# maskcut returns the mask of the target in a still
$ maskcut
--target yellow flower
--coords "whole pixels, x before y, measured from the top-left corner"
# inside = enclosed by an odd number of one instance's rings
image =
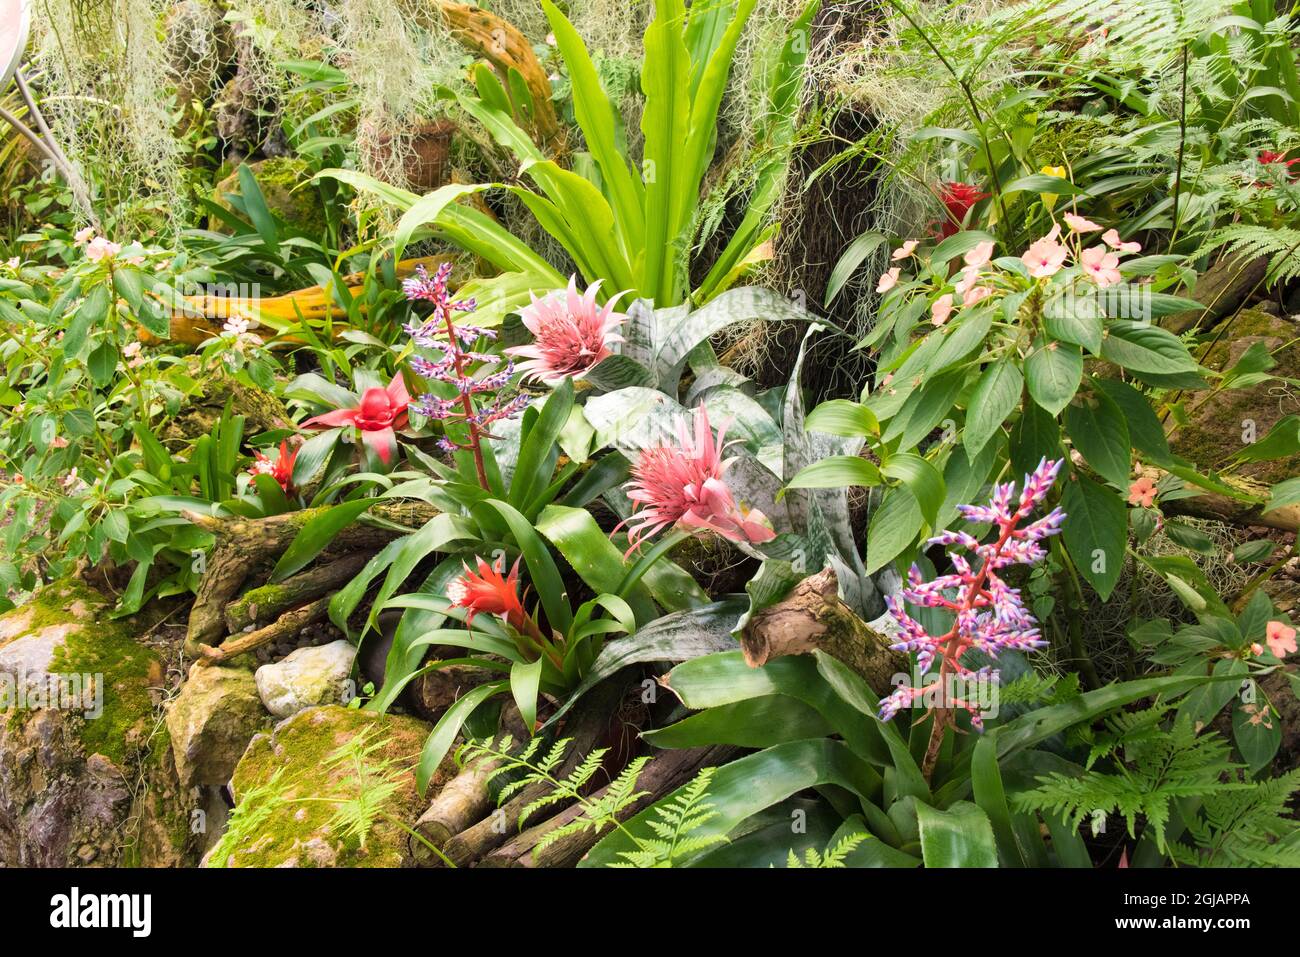
[[[1041,174],[1062,179],[1068,179],[1066,167],[1062,166],[1045,166],[1040,169]],[[1047,210],[1052,210],[1058,197],[1057,194],[1049,193],[1040,193],[1040,199]]]

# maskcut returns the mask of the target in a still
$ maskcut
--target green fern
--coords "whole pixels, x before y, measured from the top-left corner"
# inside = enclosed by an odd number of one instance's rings
[[[865,840],[869,838],[868,834],[862,832],[845,835],[838,843],[821,854],[814,848],[808,848],[805,853],[805,858],[802,862],[792,850],[788,853],[787,868],[844,868],[847,856]]]
[[[1124,760],[1115,760],[1113,773],[1089,770],[1075,777],[1058,772],[1038,779],[1040,787],[1014,796],[1019,810],[1043,812],[1062,817],[1076,830],[1083,819],[1099,810],[1120,813],[1125,819],[1129,835],[1136,836],[1137,816],[1142,815],[1161,852],[1166,852],[1166,831],[1173,803],[1177,799],[1198,797],[1244,786],[1224,781],[1224,774],[1236,768],[1228,761],[1229,745],[1216,733],[1198,736],[1189,719],[1178,719],[1168,731],[1154,729],[1148,713],[1121,716],[1127,729],[1099,749],[1099,754],[1114,755],[1122,747]]]
[[[1284,283],[1300,277],[1300,229],[1285,227],[1273,227],[1244,224],[1236,224],[1223,228],[1208,240],[1199,252],[1204,254],[1220,247],[1226,247],[1228,255],[1246,260],[1264,257],[1269,259],[1266,281],[1269,285]]]
[[[654,806],[654,817],[646,822],[657,838],[645,838],[629,835],[637,845],[637,850],[620,852],[621,861],[610,866],[625,868],[671,867],[680,860],[728,840],[724,834],[693,834],[718,815],[712,804],[705,800],[716,768],[704,768],[673,800],[661,802]]]
[[[1288,815],[1287,802],[1300,787],[1300,769],[1296,769],[1280,777],[1252,784],[1241,790],[1218,792],[1207,795],[1198,814],[1188,822],[1187,829],[1197,846],[1173,845],[1173,856],[1178,863],[1206,867],[1215,866],[1300,867],[1300,823]]]

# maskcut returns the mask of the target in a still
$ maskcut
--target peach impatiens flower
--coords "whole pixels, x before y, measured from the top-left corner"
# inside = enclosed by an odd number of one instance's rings
[[[97,262],[115,256],[120,253],[122,248],[120,244],[112,242],[102,236],[96,236],[88,242],[85,248],[86,259]]]
[[[1121,253],[1136,253],[1141,251],[1141,244],[1135,241],[1131,242],[1122,241],[1116,229],[1112,228],[1103,233],[1101,239],[1111,248]]]
[[[897,285],[901,271],[899,267],[893,267],[885,273],[881,275],[876,290],[877,293],[882,294],[889,291]]]
[[[983,285],[976,285],[967,290],[963,295],[961,303],[963,307],[969,307],[992,295],[994,291],[991,287]]]
[[[990,262],[994,248],[994,241],[982,241],[964,255],[963,260],[966,266],[970,268],[978,268],[986,265]]]
[[[892,253],[891,258],[894,261],[901,261],[912,256],[919,243],[917,240],[907,240],[896,250]]]
[[[734,459],[724,459],[726,422],[719,430],[715,440],[704,406],[695,409],[693,435],[684,422],[679,424],[677,445],[660,445],[641,452],[631,471],[632,479],[625,487],[635,507],[628,527],[629,555],[644,539],[673,524],[685,530],[710,530],[732,541],[757,544],[772,540],[776,535],[760,511],[747,509],[736,501],[723,475]]]
[[[580,378],[612,353],[611,345],[624,341],[616,331],[625,320],[624,314],[615,312],[614,307],[622,293],[615,295],[602,307],[596,303],[601,280],[597,280],[583,292],[577,291],[576,276],[571,276],[567,290],[555,290],[539,299],[532,295],[532,303],[520,311],[521,320],[535,338],[532,344],[506,349],[507,354],[525,358],[517,367],[524,379],[537,378],[548,384],[556,384],[567,377]]]
[[[1062,215],[1068,227],[1074,232],[1081,233],[1098,231],[1102,228],[1100,225],[1074,213],[1067,212]]]
[[[1084,250],[1080,255],[1080,264],[1085,274],[1095,282],[1098,287],[1104,288],[1121,282],[1122,278],[1118,268],[1119,264],[1119,256],[1114,252],[1107,250],[1105,246],[1097,245]]]
[[[1057,224],[1047,236],[1042,237],[1030,245],[1021,258],[1028,270],[1031,277],[1037,279],[1050,277],[1056,274],[1063,266],[1068,256],[1069,250],[1058,241],[1061,228]]]
[[[1267,623],[1266,630],[1266,642],[1273,655],[1280,659],[1297,651],[1296,629],[1282,621],[1272,620]]]
[[[937,299],[932,305],[931,310],[931,323],[936,327],[941,326],[946,322],[953,312],[954,306],[954,298],[952,294],[945,294]]]
[[[1149,478],[1144,476],[1139,478],[1129,486],[1128,504],[1149,508],[1153,505],[1157,492],[1154,482]]]

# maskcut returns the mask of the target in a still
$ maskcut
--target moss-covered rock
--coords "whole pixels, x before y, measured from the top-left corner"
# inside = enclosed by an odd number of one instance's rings
[[[0,706],[4,712],[0,730],[0,863],[43,866],[140,864],[173,865],[192,859],[187,818],[154,696],[164,677],[158,653],[135,638],[133,621],[110,619],[111,601],[79,580],[63,580],[40,590],[29,603],[0,616]]]
[[[309,186],[310,172],[306,162],[296,157],[274,157],[249,164],[269,210],[290,226],[310,238],[319,239],[325,234],[326,220],[317,191]],[[215,187],[213,201],[223,209],[234,210],[227,195],[242,195],[238,173],[236,169]],[[223,225],[217,220],[211,227],[218,231],[224,231]]]
[[[167,706],[166,720],[179,779],[184,786],[220,786],[227,783],[251,739],[270,721],[261,704],[252,671],[246,667],[195,665],[179,694]]]
[[[1246,430],[1252,427],[1256,438],[1262,438],[1283,416],[1300,413],[1300,398],[1293,390],[1280,388],[1276,381],[1267,381],[1245,389],[1195,393],[1186,402],[1190,420],[1172,433],[1171,444],[1175,453],[1203,467],[1212,467],[1242,450]],[[1206,354],[1204,365],[1220,372],[1232,367],[1250,346],[1261,341],[1271,351],[1275,350],[1273,376],[1300,378],[1300,322],[1258,309],[1241,311]],[[1236,470],[1239,474],[1271,484],[1300,474],[1300,455],[1280,459],[1247,464]]]
[[[231,781],[238,803],[224,838],[207,857],[208,866],[268,867],[393,867],[410,865],[407,828],[418,818],[426,803],[418,794],[413,770],[431,725],[416,719],[335,706],[306,709],[280,723],[273,732],[253,738]],[[344,822],[366,804],[372,805],[364,835]],[[433,786],[438,788],[454,771],[448,761],[434,778]]]

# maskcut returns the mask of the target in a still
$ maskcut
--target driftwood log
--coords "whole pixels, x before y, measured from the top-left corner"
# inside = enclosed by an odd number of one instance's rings
[[[1292,505],[1266,512],[1259,506],[1253,506],[1213,492],[1204,492],[1187,483],[1188,490],[1200,493],[1190,497],[1161,502],[1161,509],[1168,514],[1210,519],[1238,526],[1259,526],[1294,532],[1300,531],[1300,505]],[[1267,499],[1269,490],[1268,486],[1247,478],[1233,478],[1232,483],[1246,493]],[[1138,466],[1138,474],[1156,483],[1167,473],[1154,467]]]
[[[255,564],[276,558],[286,549],[303,526],[328,506],[255,519],[219,518],[191,511],[183,512],[188,521],[212,533],[217,541],[206,558],[202,578],[191,609],[185,646],[186,653],[198,658],[202,646],[217,644],[226,630],[225,609],[242,587]],[[341,531],[330,546],[337,552],[379,548],[400,533],[386,526],[357,522]],[[438,513],[433,507],[419,502],[379,503],[370,510],[369,516],[412,531],[419,528]]]
[[[539,849],[538,845],[548,834],[581,816],[583,805],[575,803],[517,835],[484,857],[477,866],[541,868],[573,867],[604,835],[591,829],[569,834]],[[618,816],[620,821],[626,820],[690,781],[702,768],[724,764],[738,754],[740,749],[725,745],[662,752],[647,763],[638,778],[636,790],[647,792]],[[593,796],[600,797],[606,792],[608,785]]]
[[[907,658],[888,647],[888,639],[870,627],[838,597],[836,576],[832,569],[827,569],[798,583],[784,599],[752,617],[741,636],[741,645],[748,665],[758,667],[773,659],[787,655],[807,654],[819,650],[841,661],[859,675],[879,694],[887,694],[892,688],[891,677],[908,669]]]
[[[438,846],[450,861],[458,867],[471,864],[510,840],[517,831],[518,817],[526,806],[546,793],[547,785],[539,783],[523,788],[499,808],[492,808],[476,823],[446,837],[433,829],[416,827],[426,839]],[[580,702],[578,713],[565,723],[561,736],[571,740],[565,759],[554,774],[563,780],[593,750],[603,745],[617,716],[619,702],[629,687],[614,677],[595,688]],[[410,845],[413,857],[421,865],[438,866],[444,863],[413,838]]]

